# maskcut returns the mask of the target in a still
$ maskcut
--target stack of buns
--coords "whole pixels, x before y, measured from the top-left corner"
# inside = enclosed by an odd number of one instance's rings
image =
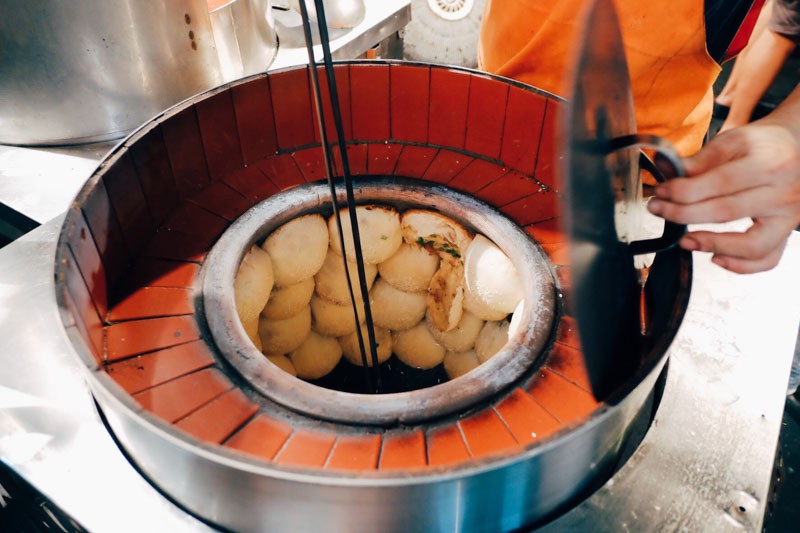
[[[442,364],[451,380],[468,372],[501,351],[520,320],[524,291],[518,274],[508,257],[486,237],[474,234],[454,220],[430,210],[410,209],[402,213],[390,206],[363,205],[356,208],[366,287],[376,336],[378,363],[386,362],[393,354],[406,365],[426,370]],[[316,380],[330,373],[344,357],[352,366],[364,364],[356,330],[360,327],[364,343],[368,347],[364,295],[360,286],[349,211],[344,209],[326,220],[319,214],[304,215],[282,225],[245,254],[233,285],[238,315],[250,340],[271,362],[288,373],[307,380]],[[348,275],[352,284],[352,296],[347,283]],[[373,364],[368,352],[366,364]]]

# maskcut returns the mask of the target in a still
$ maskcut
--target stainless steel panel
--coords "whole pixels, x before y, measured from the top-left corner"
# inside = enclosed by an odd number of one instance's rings
[[[186,98],[230,80],[267,69],[276,52],[277,40],[268,0],[235,0],[216,10],[210,19],[207,0],[77,0],[68,2],[30,0],[7,3],[0,18],[0,143],[22,145],[78,143],[119,138],[161,111]],[[222,62],[218,56],[218,47],[224,52]]]
[[[266,71],[277,53],[278,42],[269,0],[235,0],[210,12],[210,20],[219,56],[223,80],[228,81],[241,77]]]

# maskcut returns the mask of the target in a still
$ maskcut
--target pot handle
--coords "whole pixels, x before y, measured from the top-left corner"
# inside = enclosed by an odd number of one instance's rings
[[[685,175],[685,170],[680,157],[672,146],[667,140],[657,136],[633,134],[614,138],[610,142],[609,153],[633,147],[654,149],[656,153],[655,161],[649,158],[644,152],[640,152],[640,167],[653,175],[658,182],[662,183],[670,179]],[[639,255],[660,252],[674,247],[686,231],[686,225],[665,221],[664,231],[660,237],[635,241],[628,244],[628,249],[632,255]]]

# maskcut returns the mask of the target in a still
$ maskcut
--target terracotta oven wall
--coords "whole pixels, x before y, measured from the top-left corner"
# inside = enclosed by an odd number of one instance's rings
[[[158,310],[158,317],[194,311],[189,289],[206,251],[230,222],[254,204],[285,188],[325,178],[325,170],[307,69],[293,69],[223,87],[197,102],[177,105],[125,141],[87,183],[70,212],[66,229],[70,252],[62,258],[74,324],[98,365],[116,355],[112,337],[105,342],[103,332],[131,315],[109,315],[109,308],[143,286],[152,288],[148,300],[160,298],[175,308]],[[336,76],[352,174],[391,174],[434,181],[471,194],[495,206],[552,248],[561,241],[553,223],[558,209],[554,186],[554,125],[559,102],[549,96],[466,71],[424,65],[352,63],[336,66]],[[329,107],[324,107],[331,138],[336,139]]]

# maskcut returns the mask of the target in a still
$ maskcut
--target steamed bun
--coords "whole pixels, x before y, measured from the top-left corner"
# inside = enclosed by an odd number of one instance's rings
[[[477,235],[467,250],[465,261],[465,282],[466,290],[470,292],[474,298],[491,309],[508,314],[514,310],[523,297],[524,292],[521,280],[514,266],[506,255],[492,242],[481,235]]]
[[[425,315],[427,297],[425,292],[406,292],[398,290],[381,278],[379,278],[370,292],[370,303],[374,324],[395,331],[408,329],[419,323]]]
[[[524,308],[524,300],[521,300],[514,311],[511,317],[510,322],[508,333],[509,339],[516,335],[520,330],[522,326],[522,319]]]
[[[285,319],[277,320],[261,318],[259,322],[259,335],[263,344],[262,351],[267,354],[283,354],[293,350],[305,340],[311,330],[311,307],[306,306],[297,314]]]
[[[463,307],[465,311],[468,311],[474,314],[480,318],[487,321],[496,321],[501,320],[507,317],[508,313],[502,311],[498,311],[489,306],[474,295],[474,293],[468,290],[464,290],[464,296]]]
[[[268,300],[274,283],[273,266],[270,256],[263,250],[257,246],[253,246],[244,256],[234,279],[234,296],[237,313],[248,336],[254,344],[259,345],[258,336],[258,317]]]
[[[439,265],[439,256],[418,245],[403,243],[394,255],[378,265],[378,272],[383,279],[398,290],[409,292],[415,292],[424,291],[428,286]]]
[[[391,257],[397,250],[402,242],[402,235],[400,225],[400,217],[397,211],[390,207],[372,205],[356,206],[356,214],[364,263],[377,264]],[[356,262],[356,257],[353,242],[352,226],[348,209],[341,209],[339,213],[344,236],[346,255],[349,261]],[[331,216],[328,221],[328,227],[331,250],[341,256],[342,252],[337,221],[335,216]]]
[[[442,363],[446,352],[445,348],[436,341],[425,323],[421,323],[410,329],[392,333],[392,340],[394,353],[402,362],[409,366],[424,369],[430,369]]]
[[[445,371],[450,379],[455,379],[467,373],[477,367],[480,363],[474,350],[458,352],[448,351],[446,354],[443,363]]]
[[[479,360],[482,364],[487,361],[502,349],[507,344],[508,340],[509,320],[505,320],[497,322],[487,322],[482,329],[475,341],[475,349]]]
[[[294,284],[281,287],[274,287],[267,304],[261,312],[261,315],[270,319],[283,319],[297,314],[300,310],[308,305],[315,288],[314,278],[312,277]]]
[[[464,312],[456,327],[446,332],[439,331],[428,319],[430,330],[435,339],[449,351],[462,352],[472,349],[478,336],[484,325],[484,321],[473,314],[469,312]]]
[[[335,368],[341,359],[342,355],[342,350],[336,338],[321,335],[312,331],[304,342],[296,349],[290,353],[289,357],[299,377],[305,379],[317,379],[325,376]]]
[[[357,331],[352,331],[354,332],[339,338],[339,343],[341,347],[345,358],[352,364],[359,366],[363,366],[362,358],[358,340]],[[379,364],[384,362],[392,355],[392,341],[391,332],[385,328],[375,327],[374,330],[377,346],[377,356]],[[367,366],[372,366],[372,356],[369,346],[368,328],[363,323],[360,327],[366,352]]]
[[[322,298],[315,294],[311,300],[310,305],[314,320],[314,330],[323,335],[338,337],[343,336],[355,331],[356,325],[352,304],[341,305]],[[366,317],[363,302],[358,305],[359,323],[363,323]]]
[[[342,257],[333,252],[329,251],[320,270],[315,277],[316,289],[318,294],[328,300],[340,304],[347,304],[351,301]],[[356,262],[348,262],[348,271],[354,294],[357,301],[362,301],[363,297],[361,296],[357,266]],[[377,265],[365,264],[364,267],[367,289],[370,289],[377,275]]]
[[[329,243],[327,226],[323,218],[317,214],[298,217],[284,224],[267,237],[262,246],[271,256],[275,271],[275,284],[279,286],[291,285],[315,275],[321,267],[327,253]]]
[[[448,331],[456,327],[463,313],[463,301],[464,297],[463,278],[464,267],[459,261],[442,260],[438,269],[431,281],[427,293],[427,307],[431,321],[440,331]]]
[[[448,255],[454,258],[462,258],[469,246],[472,239],[471,233],[459,223],[448,217],[432,211],[417,209],[411,209],[403,213],[401,220],[403,238],[407,243],[425,246],[438,253],[443,258]]]
[[[259,317],[249,317],[241,321],[244,329],[247,335],[259,351],[263,351],[263,346],[258,332],[259,330]]]
[[[267,355],[266,357],[268,361],[275,365],[283,371],[291,375],[296,377],[297,373],[291,361],[287,356],[283,355]]]

